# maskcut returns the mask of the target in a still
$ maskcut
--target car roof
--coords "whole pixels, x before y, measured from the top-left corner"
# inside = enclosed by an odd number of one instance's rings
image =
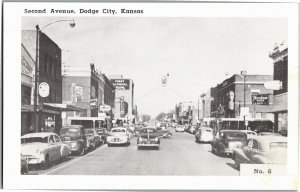
[[[23,135],[21,138],[25,138],[36,137],[47,137],[51,135],[57,135],[57,134],[50,132],[39,132],[37,133],[31,133]]]
[[[249,133],[249,132],[253,133],[257,133],[255,131],[247,130],[240,130],[242,132]]]
[[[119,129],[123,129],[127,130],[129,128],[125,127],[115,127],[110,130]]]
[[[222,130],[219,132],[240,132],[245,133],[241,131],[243,130]]]

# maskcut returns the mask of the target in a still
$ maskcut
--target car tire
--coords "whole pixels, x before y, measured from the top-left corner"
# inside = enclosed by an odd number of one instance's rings
[[[240,170],[240,164],[234,155],[234,161],[237,169]]]
[[[42,163],[42,169],[44,170],[49,168],[50,166],[50,161],[48,153],[45,157],[45,161],[46,162]]]
[[[156,150],[159,150],[161,148],[158,146],[157,145]]]
[[[109,143],[108,142],[108,146],[111,147],[111,144]]]
[[[85,147],[83,145],[81,149],[78,153],[78,155],[80,155],[81,156],[85,154]]]
[[[140,150],[141,149],[138,145],[137,148],[137,150]]]

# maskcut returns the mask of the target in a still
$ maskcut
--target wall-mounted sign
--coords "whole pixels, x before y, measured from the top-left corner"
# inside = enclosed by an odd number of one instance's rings
[[[128,90],[130,86],[130,80],[128,79],[111,79],[112,84],[114,85],[116,89],[121,90]]]
[[[45,82],[43,82],[39,84],[39,95],[42,97],[47,97],[49,94],[49,85]]]
[[[269,104],[268,95],[266,94],[262,94],[258,95],[252,95],[252,104],[259,105],[267,105]]]
[[[111,109],[111,107],[107,105],[101,105],[99,109],[100,111],[104,111],[104,112],[112,110]]]
[[[275,90],[279,90],[282,89],[282,81],[276,80],[272,81],[269,81],[264,83],[264,87],[267,89]]]

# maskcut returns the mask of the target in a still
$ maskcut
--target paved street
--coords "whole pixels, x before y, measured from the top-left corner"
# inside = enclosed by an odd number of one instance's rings
[[[104,145],[82,157],[71,157],[66,161],[53,166],[47,170],[30,171],[31,174],[71,175],[186,175],[202,175],[206,176],[213,175],[238,175],[238,171],[234,167],[234,163],[229,157],[220,157],[211,153],[211,148],[210,144],[199,144],[194,142],[194,135],[186,133],[174,133],[172,138],[162,138],[161,143],[160,150],[150,149],[137,150],[136,142],[136,138],[132,138],[130,146],[118,146],[108,147]]]

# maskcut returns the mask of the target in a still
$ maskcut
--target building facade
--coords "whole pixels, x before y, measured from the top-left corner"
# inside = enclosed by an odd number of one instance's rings
[[[95,68],[93,63],[89,65],[91,66],[85,67],[79,67],[73,66],[65,67],[63,71],[64,71],[63,87],[63,103],[67,104],[71,104],[78,108],[83,109],[80,111],[65,112],[63,115],[64,122],[63,125],[67,124],[66,118],[71,117],[97,117],[100,112],[100,106],[103,105],[104,99],[104,81],[101,75]]]
[[[176,122],[182,125],[188,124],[192,124],[193,122],[193,113],[195,109],[194,105],[192,101],[188,102],[181,102],[175,106],[175,116]]]
[[[274,119],[275,129],[276,132],[282,130],[287,130],[288,124],[288,48],[286,44],[283,43],[279,45],[275,45],[274,49],[270,52],[269,57],[274,60],[273,61],[273,67],[274,69],[273,74],[274,80],[280,81],[281,85],[281,86],[278,90],[274,90],[274,95],[273,108],[272,112],[274,113],[275,117]]]
[[[274,120],[274,115],[270,112],[272,107],[273,101],[273,91],[265,88],[264,83],[272,80],[273,79],[272,75],[249,75],[244,71],[240,74],[236,74],[220,83],[215,87],[211,88],[210,93],[213,100],[211,102],[211,117],[220,118],[242,118],[243,116],[247,116],[247,118],[251,118],[266,119]]]
[[[132,79],[127,79],[122,77],[124,76],[121,75],[111,75],[113,76],[109,76],[109,78],[111,82],[114,86],[116,90],[115,91],[115,106],[113,110],[114,115],[116,119],[120,119],[124,121],[128,121],[130,123],[134,123],[135,119],[134,110],[134,83]]]
[[[61,127],[61,110],[51,104],[62,103],[62,87],[61,64],[61,50],[57,44],[53,41],[43,32],[39,32],[39,46],[37,49],[36,45],[37,33],[33,30],[24,30],[21,35],[22,47],[22,65],[27,62],[26,66],[28,67],[30,63],[35,65],[36,56],[36,52],[38,49],[38,72],[37,76],[38,82],[38,88],[42,83],[49,85],[49,94],[43,97],[38,93],[37,100],[37,107],[36,120],[37,126],[36,130],[32,130],[32,128],[35,123],[33,119],[34,113],[34,109],[33,102],[28,102],[33,100],[32,87],[30,91],[30,86],[23,86],[22,93],[22,98],[24,95],[24,102],[22,105],[22,114],[26,114],[26,121],[23,117],[22,126],[23,130],[22,133],[33,132],[45,131],[58,132]],[[34,68],[29,67],[26,72],[31,71],[34,73]],[[29,92],[31,92],[31,99],[29,99]],[[21,84],[25,85],[24,84],[23,79]],[[21,76],[25,77],[24,74]],[[23,123],[27,122],[25,125]]]

